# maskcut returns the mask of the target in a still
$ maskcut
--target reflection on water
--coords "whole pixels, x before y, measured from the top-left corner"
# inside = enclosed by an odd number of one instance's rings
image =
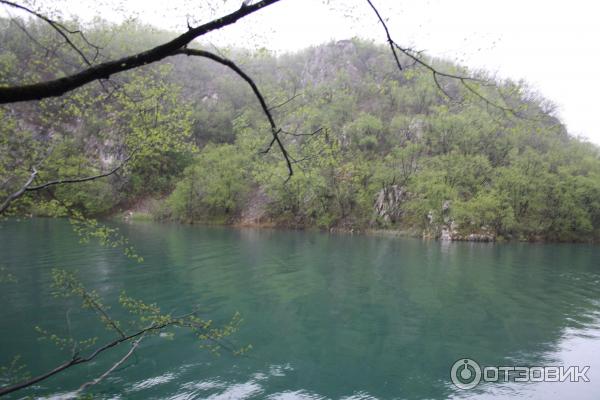
[[[49,297],[49,270],[56,266],[77,270],[85,282],[112,303],[123,289],[130,295],[158,303],[164,309],[179,313],[200,305],[203,313],[216,321],[226,321],[237,310],[245,317],[236,342],[254,346],[248,357],[215,356],[199,349],[191,336],[177,333],[174,340],[159,336],[142,342],[136,358],[93,390],[98,398],[147,399],[334,399],[506,398],[596,398],[600,390],[600,291],[599,248],[591,245],[564,245],[457,243],[296,232],[225,229],[153,224],[122,225],[123,230],[146,261],[141,266],[125,258],[117,249],[105,249],[94,244],[80,245],[66,222],[40,219],[22,222],[6,221],[0,227],[0,263],[20,281],[18,285],[3,283],[0,293],[0,364],[7,364],[15,354],[21,354],[34,374],[50,369],[69,355],[36,340],[35,325],[59,332],[64,331],[66,307],[72,307],[72,331],[78,336],[103,335],[102,328],[92,324],[75,304]],[[468,356],[485,365],[590,365],[590,383],[483,384],[471,391],[459,391],[450,383],[449,370],[455,360]],[[33,392],[48,397],[73,391],[83,381],[95,377],[115,361],[109,357],[44,382]],[[119,316],[119,307],[113,303],[113,311]]]

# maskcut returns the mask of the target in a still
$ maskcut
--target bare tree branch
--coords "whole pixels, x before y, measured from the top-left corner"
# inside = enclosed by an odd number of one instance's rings
[[[70,33],[75,33],[75,31],[69,31],[61,24],[31,9],[26,7],[7,0],[0,0],[0,4],[4,4],[9,6],[26,12],[44,21],[52,27],[65,41],[73,50],[79,54],[79,55],[88,66],[92,65],[81,49],[80,49],[73,43],[65,32]],[[90,43],[86,41],[88,44]]]
[[[173,55],[193,40],[212,31],[217,30],[232,24],[245,17],[267,6],[274,4],[281,0],[263,0],[253,4],[245,6],[232,13],[191,29],[170,41],[143,52],[92,66],[75,74],[53,80],[28,85],[4,87],[0,87],[0,104],[28,101],[60,96],[77,88],[99,79],[108,79],[111,75],[139,67],[148,64],[153,63]],[[8,0],[0,0],[5,3]]]
[[[139,337],[149,332],[163,329],[169,326],[174,325],[180,321],[176,319],[174,319],[159,325],[154,325],[136,332],[127,336],[116,339],[96,349],[96,350],[86,357],[75,356],[51,370],[43,374],[38,376],[13,385],[0,388],[0,397],[16,391],[33,385],[76,365],[89,362],[96,358],[100,354],[122,343]]]
[[[285,100],[280,103],[270,107],[269,110],[271,111],[278,108],[282,107],[294,100],[298,97],[304,94],[302,93],[295,93],[295,90],[294,93],[292,96]]]
[[[36,191],[44,189],[51,186],[63,184],[81,183],[107,177],[114,174],[124,167],[130,159],[134,156],[135,152],[134,150],[129,156],[113,169],[107,172],[92,176],[80,178],[71,178],[61,179],[50,181],[40,185],[28,187],[24,190],[29,191]]]
[[[309,133],[301,133],[293,132],[282,130],[281,134],[282,133],[291,136],[299,137],[306,136],[315,136],[322,132],[325,128],[321,127]]]
[[[91,381],[87,382],[80,386],[80,387],[74,394],[75,396],[79,394],[89,387],[95,385],[99,383],[120,366],[133,354],[139,345],[141,341],[145,338],[146,333],[145,333],[133,342],[130,350],[118,361],[114,364],[106,371],[99,377]]]
[[[448,99],[452,100],[452,96],[448,93],[446,91],[440,83],[438,79],[438,75],[435,71],[433,74],[433,79],[437,87]]]
[[[86,44],[95,50],[95,54],[92,63],[96,59],[102,49],[102,47],[92,43],[88,40],[86,36],[81,30],[77,29],[68,29],[65,25],[42,14],[18,4],[15,3],[8,0],[0,0],[0,3],[4,4],[11,7],[19,9],[33,15],[51,25],[55,29],[61,30],[66,33],[74,35],[78,35]]]
[[[377,9],[370,0],[367,1],[377,16],[383,27],[385,31],[387,37],[387,41],[390,47],[399,70],[403,69],[396,51],[395,43],[392,38],[387,25]]]
[[[490,100],[484,96],[472,87],[463,79],[461,79],[461,82],[466,89],[474,95],[489,105],[490,105],[503,111],[511,114],[518,117],[517,113],[511,108],[503,106],[497,103]]]
[[[269,107],[268,107],[264,97],[251,77],[250,77],[233,62],[230,60],[215,54],[204,50],[183,48],[174,53],[177,54],[182,54],[190,56],[195,56],[204,57],[212,60],[226,66],[232,70],[248,83],[259,102],[261,107],[269,122],[273,139],[272,140],[264,153],[268,153],[276,142],[286,162],[288,170],[288,180],[293,174],[292,162],[291,161],[287,150],[279,137],[281,130],[276,124]]]
[[[431,72],[435,83],[439,90],[447,97],[452,100],[452,96],[446,91],[440,83],[438,77],[444,77],[457,80],[472,94],[489,105],[518,117],[516,112],[512,109],[497,103],[491,100],[472,87],[468,82],[475,82],[481,84],[488,83],[484,80],[469,76],[447,73],[440,71],[420,57],[420,53],[407,48],[403,48],[394,41],[391,35],[388,27],[385,21],[371,0],[366,0],[376,15],[379,21],[382,25],[386,34],[388,42],[392,50],[393,55],[400,71],[402,70],[396,50],[408,57],[415,63],[425,68]]]
[[[245,2],[240,9],[226,16],[195,28],[190,27],[187,32],[168,42],[141,53],[116,60],[93,66],[87,62],[90,68],[70,76],[54,80],[30,85],[7,87],[0,87],[0,104],[40,99],[59,96],[69,91],[95,80],[107,79],[113,74],[131,69],[160,60],[164,58],[178,54],[182,54],[205,57],[229,67],[241,77],[250,85],[260,104],[269,122],[273,139],[263,152],[267,154],[275,143],[284,157],[288,171],[288,181],[293,174],[292,163],[288,152],[279,136],[281,130],[277,126],[263,96],[252,79],[233,62],[225,58],[206,51],[185,48],[192,40],[209,32],[234,23],[238,20],[264,7],[275,3],[280,0],[263,0],[248,6]],[[52,20],[30,9],[7,0],[0,0],[1,3],[23,10],[47,22],[56,30],[71,44],[63,29],[70,33],[66,28]],[[77,179],[58,180],[27,189],[30,191],[42,189],[55,184],[85,182],[102,176]]]
[[[41,190],[51,186],[63,184],[81,183],[107,177],[114,174],[124,167],[136,152],[134,150],[130,155],[114,168],[107,172],[92,176],[80,178],[72,178],[53,180],[37,186],[31,186],[38,173],[36,168],[32,168],[32,173],[26,183],[16,192],[12,194],[4,201],[0,207],[0,215],[6,211],[12,202],[19,198],[27,192],[29,192]]]

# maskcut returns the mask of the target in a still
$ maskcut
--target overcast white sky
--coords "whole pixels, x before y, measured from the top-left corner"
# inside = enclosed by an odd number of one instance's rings
[[[503,77],[525,80],[535,89],[559,106],[559,114],[572,134],[584,136],[600,145],[598,98],[600,91],[600,75],[597,71],[600,61],[600,2],[587,0],[372,0],[386,17],[394,38],[402,44],[425,50],[432,55],[452,59],[472,68],[485,68]],[[212,33],[206,39],[217,45],[230,45],[267,48],[279,51],[296,50],[310,45],[357,36],[383,41],[385,35],[365,0],[282,0],[224,30]],[[118,4],[111,0],[98,1],[84,0],[53,0],[67,4],[69,12],[80,15],[85,19],[97,14],[108,20],[117,20],[136,11],[140,20],[165,28],[185,30],[187,15],[202,21],[211,17],[206,0],[122,0]],[[219,5],[216,15],[238,8],[242,0],[212,0]]]

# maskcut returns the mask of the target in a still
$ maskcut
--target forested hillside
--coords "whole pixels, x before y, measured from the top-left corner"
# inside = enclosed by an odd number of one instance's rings
[[[391,229],[422,236],[472,240],[518,239],[531,240],[588,241],[600,239],[600,152],[598,147],[572,137],[553,114],[553,106],[520,83],[498,81],[496,86],[438,76],[436,81],[429,70],[416,66],[399,71],[387,47],[355,39],[322,45],[292,54],[275,55],[266,50],[221,50],[256,81],[271,108],[293,162],[294,175],[289,177],[285,162],[277,152],[264,153],[271,139],[268,122],[249,86],[230,70],[209,60],[179,56],[79,89],[64,97],[0,108],[0,196],[6,197],[37,168],[36,183],[85,176],[119,169],[105,178],[75,185],[57,185],[36,191],[11,205],[14,214],[63,215],[71,208],[87,215],[108,215],[141,208],[157,219],[187,222],[266,225],[346,230]],[[44,77],[76,71],[82,61],[67,48],[52,41],[46,25],[0,19],[0,85],[31,82]],[[99,22],[86,39],[103,45],[101,57],[111,58],[156,44],[170,34],[134,24],[114,26]],[[429,60],[439,69],[449,73],[490,78],[439,60]],[[28,37],[31,31],[49,42]]]

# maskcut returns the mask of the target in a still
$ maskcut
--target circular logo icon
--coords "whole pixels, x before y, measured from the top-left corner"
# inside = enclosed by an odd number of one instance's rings
[[[460,389],[465,390],[471,389],[477,386],[481,380],[482,376],[482,372],[481,368],[477,362],[471,359],[458,359],[453,365],[450,373],[453,384]]]

